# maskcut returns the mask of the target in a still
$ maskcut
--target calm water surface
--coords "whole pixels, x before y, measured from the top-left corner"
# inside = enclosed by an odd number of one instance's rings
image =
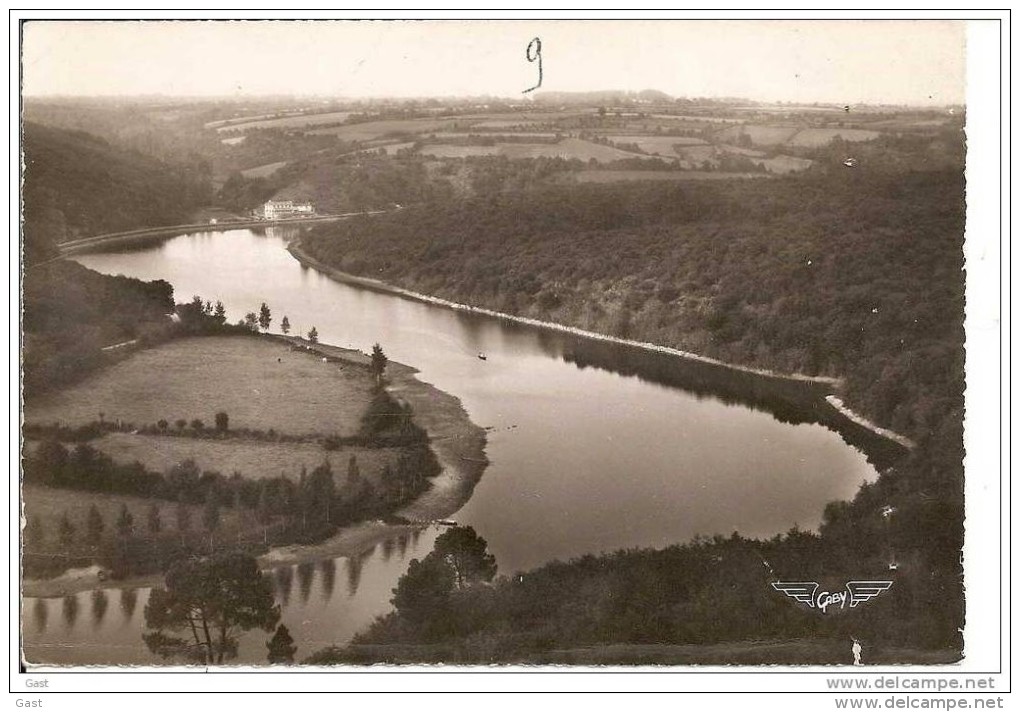
[[[77,256],[79,263],[101,272],[171,282],[178,302],[196,295],[225,304],[232,322],[267,301],[273,311],[274,331],[285,314],[297,334],[316,327],[323,342],[367,350],[379,341],[390,358],[420,368],[419,378],[459,397],[474,422],[490,428],[487,450],[491,463],[469,501],[454,517],[485,536],[502,572],[528,568],[556,558],[637,546],[659,547],[701,534],[732,533],[767,537],[796,525],[814,528],[827,501],[851,497],[861,483],[877,475],[863,455],[821,424],[781,422],[767,412],[614,371],[612,366],[578,368],[575,338],[449,310],[341,284],[299,264],[284,248],[296,228],[193,233],[141,249]],[[417,542],[391,543],[365,555],[356,565],[358,585],[348,586],[353,564],[342,558],[301,574],[294,566],[290,593],[277,592],[302,657],[331,642],[342,643],[388,607],[389,592],[411,558],[427,554],[436,533],[424,532]],[[64,663],[156,662],[141,646],[142,611],[148,591],[140,590],[133,608],[119,591],[107,591],[105,605],[92,591],[69,600],[25,601],[26,651],[39,653],[36,659]],[[264,635],[243,643],[239,663],[265,660]]]

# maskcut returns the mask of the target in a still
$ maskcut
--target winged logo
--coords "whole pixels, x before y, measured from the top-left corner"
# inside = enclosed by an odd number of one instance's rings
[[[775,582],[771,584],[775,590],[784,593],[788,596],[796,600],[806,604],[809,608],[815,608],[814,593],[820,585],[816,582]]]
[[[853,608],[874,598],[890,588],[894,582],[888,580],[870,581],[855,580],[847,582],[844,591],[831,592],[818,590],[820,586],[818,582],[775,582],[771,584],[774,590],[782,593],[812,609],[818,609],[824,614],[831,605],[843,609],[849,602],[849,607]]]
[[[893,581],[849,581],[846,585],[848,591],[850,595],[850,607],[853,608],[860,604],[868,601],[892,587]]]

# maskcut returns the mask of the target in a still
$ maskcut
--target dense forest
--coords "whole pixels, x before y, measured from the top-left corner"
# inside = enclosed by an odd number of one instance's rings
[[[322,651],[317,663],[374,659],[469,661],[543,660],[548,651],[618,644],[703,644],[755,639],[859,637],[905,647],[959,649],[964,617],[960,556],[963,540],[963,174],[957,169],[896,160],[877,170],[827,169],[765,181],[654,183],[550,187],[419,206],[392,214],[314,228],[301,243],[310,255],[350,273],[361,274],[448,299],[680,348],[747,365],[844,379],[843,394],[853,408],[917,441],[918,447],[850,501],[829,504],[819,534],[795,531],[769,541],[717,537],[655,551],[626,551],[549,564],[533,571],[460,588],[443,571],[414,570],[438,614],[427,624],[400,605],[347,648]],[[776,595],[766,584],[775,580],[822,580],[851,570],[861,577],[892,578],[893,590],[865,607],[827,618]]]
[[[949,412],[959,417],[963,370],[963,180],[960,172],[847,173],[758,181],[589,186],[506,193],[410,208],[402,212],[317,227],[302,240],[310,255],[341,269],[458,301],[688,350],[730,361],[782,371],[845,377],[850,403],[880,423],[919,439],[934,432]]]
[[[45,255],[47,243],[58,243],[81,236],[153,226],[184,223],[194,209],[207,203],[212,195],[208,172],[199,167],[165,162],[110,143],[104,139],[81,131],[71,131],[25,122],[23,139],[25,178],[23,195],[26,238],[26,263],[36,262],[36,250]]]

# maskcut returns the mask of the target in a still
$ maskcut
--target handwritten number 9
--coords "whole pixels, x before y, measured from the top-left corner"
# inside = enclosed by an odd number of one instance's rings
[[[540,87],[541,87],[543,78],[542,59],[541,51],[542,47],[540,38],[536,37],[528,44],[526,51],[526,57],[527,61],[533,63],[537,61],[538,65],[538,81],[536,85],[523,91],[522,93],[528,93]]]

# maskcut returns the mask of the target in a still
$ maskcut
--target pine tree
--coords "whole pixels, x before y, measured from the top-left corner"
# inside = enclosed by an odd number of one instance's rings
[[[271,323],[271,313],[270,309],[266,303],[262,301],[258,318],[259,326],[263,332],[267,332]]]
[[[183,500],[183,496],[178,502],[176,506],[175,517],[178,531],[183,532],[190,530],[191,520],[191,514],[190,510]]]
[[[99,543],[104,529],[104,523],[101,515],[97,507],[93,504],[90,508],[87,517],[86,524],[87,540],[89,544],[95,545]]]
[[[273,664],[290,664],[294,662],[294,658],[297,648],[289,631],[285,625],[281,624],[277,627],[275,634],[266,645],[268,650],[268,661]]]
[[[129,536],[132,532],[133,528],[133,516],[129,511],[126,504],[122,504],[120,512],[116,522],[116,528],[120,536],[125,537]]]
[[[162,525],[160,515],[159,505],[153,504],[149,508],[147,520],[148,529],[151,534],[157,534],[161,531]]]
[[[285,314],[281,322],[281,330],[284,335],[288,334],[290,330],[290,323],[288,318]]]
[[[313,343],[318,343],[318,331],[314,325],[310,330],[307,335],[308,340]]]
[[[75,530],[66,511],[62,515],[59,525],[58,534],[60,543],[64,545],[70,545],[73,541]]]
[[[360,470],[356,456],[352,454],[349,458],[346,483],[348,487],[355,487],[360,479]]]
[[[214,491],[210,490],[206,500],[202,515],[202,522],[207,531],[213,531],[218,528],[220,521],[220,512],[218,499]]]
[[[268,486],[263,479],[260,483],[259,490],[259,494],[256,507],[256,517],[258,522],[262,524],[268,524],[271,520],[271,513],[269,499]]]
[[[377,381],[381,381],[388,363],[388,359],[384,353],[380,344],[376,343],[373,347],[371,358],[371,371],[376,377]]]

